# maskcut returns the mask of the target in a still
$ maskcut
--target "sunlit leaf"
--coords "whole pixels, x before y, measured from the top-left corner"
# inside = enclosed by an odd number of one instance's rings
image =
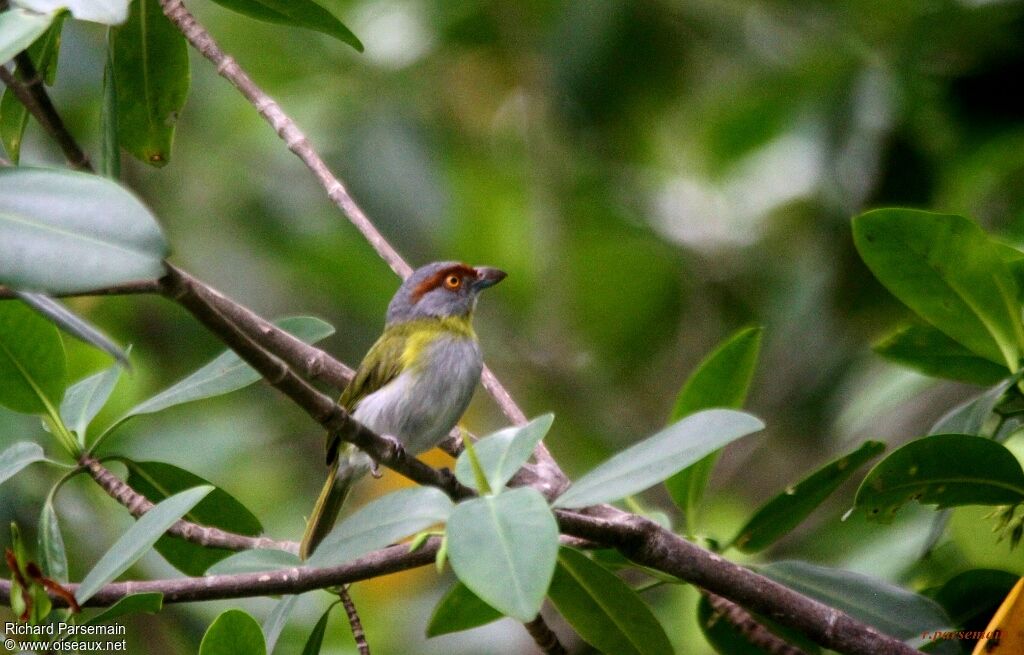
[[[741,408],[745,400],[757,362],[763,330],[754,326],[740,330],[730,337],[705,358],[688,379],[679,393],[668,422],[673,423],[696,411],[718,407],[731,408]],[[692,533],[698,524],[700,504],[719,454],[714,451],[666,480],[665,485],[677,507],[683,510],[688,530]]]
[[[559,611],[582,638],[601,652],[628,655],[672,655],[674,651],[664,630],[650,609],[637,593],[614,574],[581,553],[564,547],[560,552],[556,569],[549,591],[549,596]]]
[[[218,4],[239,13],[263,21],[286,24],[316,30],[334,37],[351,46],[359,52],[363,52],[363,45],[353,33],[330,12],[311,0],[213,0]]]
[[[260,626],[256,620],[242,610],[232,609],[222,612],[208,629],[204,636],[200,645],[199,655],[266,655],[266,646]]]
[[[188,490],[161,502],[144,515],[121,536],[86,576],[80,584],[75,596],[79,604],[83,604],[106,584],[114,579],[126,570],[151,548],[164,532],[203,499],[214,488],[207,486]]]
[[[474,446],[476,454],[486,477],[490,489],[495,492],[499,492],[530,457],[535,447],[549,430],[554,419],[553,414],[546,414],[525,425],[506,428],[481,439]],[[465,451],[456,462],[455,472],[458,479],[465,485],[476,488],[476,481],[467,455]]]
[[[313,567],[323,567],[341,564],[380,548],[446,520],[452,511],[452,502],[441,490],[430,487],[417,487],[398,490],[367,504],[348,517],[339,522],[320,544],[312,555],[307,559],[306,564]]]
[[[468,500],[457,505],[449,518],[447,527],[448,557],[453,569],[463,583],[485,602],[501,612],[523,621],[531,621],[540,610],[555,568],[558,549],[558,527],[545,499],[537,490],[530,488],[516,488],[497,495]]]
[[[826,465],[777,496],[760,508],[740,530],[732,543],[743,552],[752,553],[766,548],[798,525],[860,467],[884,451],[885,446],[882,442],[868,441],[856,450]]]
[[[763,428],[763,423],[751,415],[738,411],[722,409],[711,409],[692,414],[611,458],[577,481],[554,502],[555,507],[576,508],[613,501],[646,489],[734,440]]]
[[[142,462],[128,461],[127,465],[129,473],[128,484],[155,504],[171,496],[188,489],[204,485],[213,486],[210,482],[190,472],[170,464],[159,462]],[[240,502],[221,488],[215,487],[210,493],[189,511],[185,518],[192,522],[247,536],[256,536],[262,533],[260,521]],[[155,549],[173,566],[187,575],[196,576],[202,575],[211,565],[231,555],[233,551],[203,546],[177,537],[165,535],[156,542]]]
[[[913,500],[941,508],[973,504],[988,505],[1015,504],[1024,501],[1024,470],[1009,450],[1001,444],[985,438],[968,435],[946,434],[920,438],[894,451],[871,470],[857,492],[855,506],[866,511],[869,519],[887,523],[892,521],[899,508]]]
[[[1016,282],[998,253],[996,246],[976,223],[960,216],[905,209],[879,209],[854,218],[853,231],[855,244],[864,262],[886,288],[922,318],[976,354],[999,364],[1005,364],[1014,372],[1017,368],[1024,337]]]
[[[190,76],[187,44],[183,35],[163,13],[158,0],[133,0],[128,21],[111,31],[110,42],[117,99],[117,123],[119,144],[127,151],[140,160],[154,166],[163,166],[169,161],[176,123],[188,95]]]
[[[0,283],[19,289],[53,294],[82,292],[134,281],[156,279],[165,274],[163,260],[167,253],[167,243],[152,214],[137,198],[114,182],[96,175],[64,170],[19,167],[0,169]]]

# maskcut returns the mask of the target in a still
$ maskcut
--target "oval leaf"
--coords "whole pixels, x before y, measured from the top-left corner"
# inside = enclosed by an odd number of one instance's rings
[[[475,628],[503,618],[503,614],[489,605],[475,594],[461,581],[457,581],[436,606],[426,630],[426,636],[432,637]]]
[[[1015,504],[1024,501],[1024,472],[1015,457],[1001,444],[977,436],[949,434],[920,438],[894,451],[871,470],[857,492],[855,507],[866,509],[868,518],[885,523],[891,522],[899,508],[912,499],[925,504],[934,504],[941,508],[971,504],[990,505]]]
[[[455,573],[466,586],[495,609],[524,622],[533,620],[539,612],[554,571],[558,550],[558,526],[545,500],[537,490],[530,488],[516,488],[498,495],[468,500],[457,505],[448,520],[447,532],[448,558]]]
[[[163,13],[158,0],[137,0],[132,3],[128,20],[109,34],[117,99],[118,136],[121,146],[141,161],[160,167],[168,162],[178,115],[187,100],[190,78],[187,44],[185,38]]]
[[[614,574],[581,553],[564,547],[558,556],[558,562],[548,595],[559,611],[582,638],[601,652],[628,655],[672,655],[674,651],[664,630],[650,609],[637,593]]]
[[[260,626],[256,620],[242,610],[233,609],[226,611],[219,615],[206,632],[200,646],[199,655],[266,655],[266,646]]]
[[[934,327],[925,325],[911,325],[900,329],[875,344],[872,349],[883,357],[927,375],[962,381],[985,386],[995,384],[1007,376],[1007,368],[979,356]]]
[[[351,46],[359,52],[363,52],[363,45],[353,33],[331,13],[311,0],[214,0],[217,4],[239,13],[262,21],[292,25],[319,31],[334,37]]]
[[[15,6],[0,13],[0,64],[5,64],[13,58],[20,52],[26,49],[45,32],[55,17],[49,13],[39,13]]]
[[[745,401],[757,362],[763,330],[758,327],[748,327],[740,330],[730,337],[705,358],[687,380],[679,394],[670,416],[669,423],[673,423],[696,411],[717,407],[740,408]],[[718,453],[712,453],[665,480],[666,487],[676,506],[683,510],[688,530],[692,534],[699,520],[699,508],[717,458]]]
[[[12,445],[0,453],[0,484],[15,475],[28,465],[36,462],[46,460],[42,447],[33,442],[19,442]]]
[[[575,483],[554,502],[555,507],[576,508],[613,501],[646,489],[738,438],[762,429],[765,425],[758,419],[744,412],[722,409],[710,409],[691,415],[609,459]]]
[[[902,639],[918,638],[922,632],[948,627],[951,623],[940,605],[928,598],[882,581],[849,571],[822,567],[799,561],[782,561],[760,568],[759,572],[778,582],[849,614],[886,634]]]
[[[19,301],[0,301],[0,404],[19,412],[31,414],[44,414],[62,398],[66,381],[66,369],[64,348],[55,327]]]
[[[222,395],[245,387],[259,380],[261,376],[231,350],[227,350],[198,370],[168,388],[131,409],[117,421],[116,426],[131,416],[153,413],[181,404]],[[334,327],[316,317],[300,316],[286,318],[275,321],[275,325],[307,343],[314,343],[334,333]]]
[[[861,466],[884,451],[885,446],[882,442],[868,441],[855,451],[828,464],[771,500],[755,513],[733,540],[733,545],[743,552],[752,553],[766,548],[798,525]]]
[[[996,246],[976,223],[960,216],[905,209],[880,209],[857,216],[853,222],[854,243],[866,265],[889,291],[926,321],[980,356],[1016,371],[1024,337],[1016,282],[998,253]]]
[[[534,448],[548,432],[554,419],[553,414],[545,414],[522,426],[509,427],[482,438],[474,445],[476,454],[492,491],[499,492],[529,458]],[[467,454],[464,452],[457,460],[455,469],[456,477],[465,485],[476,488],[476,480]]]
[[[133,281],[160,278],[165,272],[163,261],[168,249],[163,234],[149,210],[130,193],[112,181],[95,175],[69,171],[19,167],[0,169],[0,283],[19,289],[57,294],[83,292]]]
[[[106,584],[116,578],[138,560],[160,537],[165,531],[203,499],[214,488],[207,486],[187,490],[161,502],[144,515],[119,538],[82,581],[75,595],[77,601],[82,604]]]
[[[213,486],[210,482],[190,472],[170,464],[159,462],[140,462],[128,461],[128,484],[154,503],[158,503],[179,492],[203,485]],[[212,491],[185,515],[188,521],[218,528],[235,533],[250,536],[258,536],[263,531],[259,520],[239,501],[222,489],[214,487]],[[171,535],[165,535],[156,542],[155,548],[170,564],[187,575],[200,576],[213,564],[231,555],[233,551],[203,546]]]
[[[446,520],[452,511],[452,501],[439,489],[428,487],[416,487],[396,491],[369,503],[336,525],[305,563],[310,566],[319,567],[338,565],[347,562]]]

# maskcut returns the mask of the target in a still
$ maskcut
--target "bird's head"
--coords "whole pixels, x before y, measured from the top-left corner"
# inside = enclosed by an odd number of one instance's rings
[[[488,267],[472,267],[462,263],[449,261],[431,263],[416,269],[403,283],[389,304],[387,319],[388,324],[424,318],[468,317],[472,314],[479,292],[502,281],[508,275],[499,269]]]

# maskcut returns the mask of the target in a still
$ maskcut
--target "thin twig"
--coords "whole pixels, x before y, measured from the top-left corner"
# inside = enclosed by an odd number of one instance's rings
[[[715,613],[712,620],[724,619],[735,627],[744,637],[748,642],[772,655],[806,655],[805,651],[792,645],[773,633],[760,623],[748,612],[731,601],[701,589]]]
[[[214,527],[204,526],[184,520],[179,520],[166,531],[170,534],[205,547],[218,548],[234,551],[257,549],[269,549],[280,550],[298,554],[298,542],[279,541],[264,537],[252,537],[224,531]],[[126,508],[137,519],[154,507],[152,502],[116,476],[93,457],[83,456],[79,463],[108,495]]]
[[[342,585],[338,590],[338,596],[345,610],[352,634],[360,655],[370,655],[370,650],[362,624],[356,607],[348,591],[349,585]]]

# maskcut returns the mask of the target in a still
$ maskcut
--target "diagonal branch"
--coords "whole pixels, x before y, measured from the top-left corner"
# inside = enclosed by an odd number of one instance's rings
[[[805,651],[790,644],[770,631],[760,623],[748,612],[731,601],[706,591],[700,590],[714,610],[714,617],[711,621],[721,618],[732,624],[752,645],[772,655],[806,655]]]

